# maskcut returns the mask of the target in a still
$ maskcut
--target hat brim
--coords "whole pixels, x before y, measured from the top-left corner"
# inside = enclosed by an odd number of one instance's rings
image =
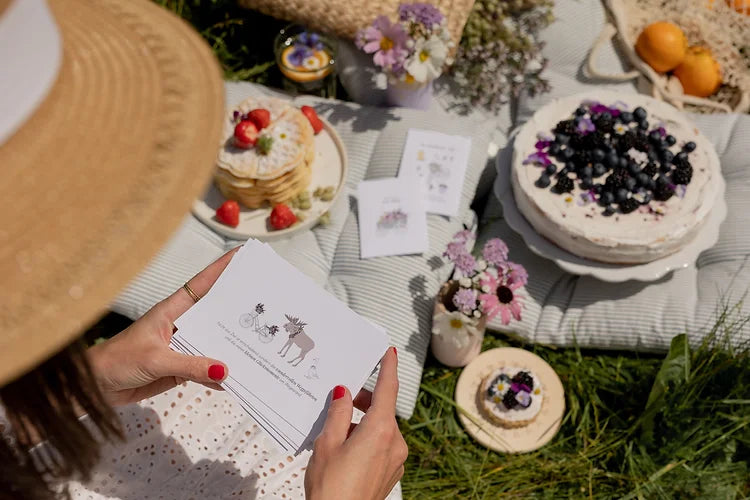
[[[0,193],[0,386],[22,375],[82,334],[104,311],[115,295],[145,266],[188,213],[193,199],[202,192],[211,178],[220,137],[224,104],[221,71],[209,47],[188,24],[147,0],[112,1],[68,0],[49,2],[63,39],[63,63],[55,85],[39,108],[0,149],[3,178]]]

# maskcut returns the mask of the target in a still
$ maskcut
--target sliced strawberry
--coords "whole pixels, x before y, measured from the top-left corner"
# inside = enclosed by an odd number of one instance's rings
[[[237,227],[239,223],[239,216],[240,208],[238,202],[233,200],[226,200],[216,211],[216,218],[222,223],[232,227]]]
[[[258,140],[259,132],[257,126],[251,120],[242,120],[235,126],[234,133],[234,143],[236,147],[247,149],[253,148]]]
[[[297,222],[297,217],[287,205],[283,204],[278,204],[273,207],[270,217],[270,225],[276,230],[284,229]]]
[[[253,122],[256,126],[259,131],[269,126],[271,121],[271,116],[269,111],[265,109],[254,109],[248,113],[248,119]]]
[[[302,113],[307,117],[316,135],[324,128],[323,123],[318,116],[314,108],[307,106],[302,106],[301,109]]]

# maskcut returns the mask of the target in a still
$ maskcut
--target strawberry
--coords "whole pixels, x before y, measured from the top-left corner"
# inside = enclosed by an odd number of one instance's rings
[[[232,227],[237,227],[239,223],[239,216],[240,208],[238,202],[233,200],[226,200],[216,211],[216,219],[222,223]]]
[[[278,204],[273,207],[270,217],[270,225],[276,230],[284,229],[297,222],[297,217],[287,205],[283,204]]]
[[[234,133],[234,143],[236,147],[244,149],[249,149],[256,145],[259,133],[257,127],[251,120],[242,120],[235,126]]]
[[[315,109],[309,106],[302,106],[301,109],[302,113],[307,117],[316,135],[324,128],[323,124],[316,112]]]
[[[248,113],[248,119],[253,122],[256,126],[258,130],[262,130],[270,125],[271,119],[270,112],[265,109],[254,109]]]

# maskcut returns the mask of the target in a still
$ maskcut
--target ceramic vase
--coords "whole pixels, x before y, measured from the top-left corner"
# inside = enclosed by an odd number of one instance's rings
[[[434,357],[443,364],[450,367],[464,367],[480,354],[486,327],[486,320],[484,316],[476,320],[475,335],[470,334],[468,341],[464,346],[458,346],[451,337],[450,332],[441,330],[439,318],[443,315],[449,315],[456,310],[452,303],[452,298],[459,287],[458,281],[452,280],[445,283],[436,297],[433,316],[433,330],[431,338],[431,347]]]
[[[389,106],[398,107],[404,107],[425,110],[429,109],[432,100],[433,90],[433,82],[431,81],[422,84],[416,83],[409,83],[398,81],[389,81],[386,91],[386,101]]]

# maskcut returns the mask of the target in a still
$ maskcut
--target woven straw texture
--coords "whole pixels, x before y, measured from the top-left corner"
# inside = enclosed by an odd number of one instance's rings
[[[193,199],[206,187],[212,173],[223,113],[223,90],[219,67],[208,47],[188,25],[148,0],[63,0],[49,2],[63,37],[63,65],[51,92],[25,125],[0,148],[3,177],[0,192],[0,385],[41,362],[76,337],[103,312],[116,293],[149,261],[188,212]]]
[[[400,0],[239,0],[239,4],[244,7],[257,10],[273,17],[292,21],[314,29],[346,38],[353,39],[357,31],[371,23],[377,16],[384,15],[395,20]],[[432,0],[427,2],[438,7],[446,17],[447,26],[454,42],[458,44],[465,24],[475,0]]]
[[[709,48],[721,68],[724,85],[710,100],[722,103],[733,109],[737,109],[738,103],[748,100],[750,93],[750,16],[740,13],[729,7],[724,0],[716,0],[710,3],[705,0],[612,0],[613,11],[619,18],[624,29],[621,34],[628,49],[632,49],[638,36],[645,26],[657,20],[670,21],[680,26],[685,33],[691,46],[696,45]],[[715,111],[717,110],[698,105],[688,106],[695,111]]]

